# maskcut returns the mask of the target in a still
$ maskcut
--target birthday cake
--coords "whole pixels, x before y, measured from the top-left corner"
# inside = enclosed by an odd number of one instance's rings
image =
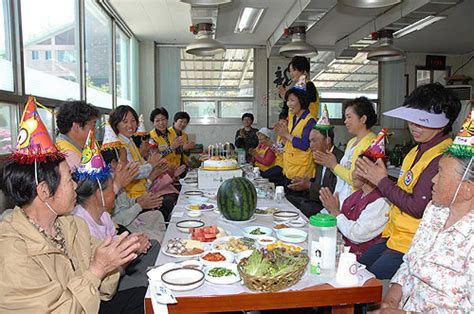
[[[239,169],[239,165],[235,159],[227,159],[223,157],[219,156],[213,156],[207,160],[206,159],[203,163],[203,169],[206,170],[230,170]]]

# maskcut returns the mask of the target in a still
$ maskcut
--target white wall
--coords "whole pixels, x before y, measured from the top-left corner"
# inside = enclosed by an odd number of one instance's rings
[[[139,47],[140,60],[139,65],[140,72],[139,79],[140,77],[139,85],[140,91],[139,100],[140,100],[138,113],[143,114],[146,126],[148,130],[152,128],[152,125],[149,121],[149,115],[155,106],[157,97],[159,90],[157,87],[159,78],[156,74],[158,70],[156,59],[157,59],[155,45],[154,41],[141,41]]]

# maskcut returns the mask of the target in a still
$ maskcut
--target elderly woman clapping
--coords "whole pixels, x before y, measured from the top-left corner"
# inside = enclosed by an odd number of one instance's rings
[[[102,301],[110,300],[114,302],[119,300],[114,296],[119,278],[118,268],[136,258],[135,250],[138,246],[138,238],[126,233],[115,239],[108,237],[102,242],[97,241],[91,237],[87,225],[82,219],[69,215],[75,204],[75,184],[72,180],[69,168],[62,154],[58,152],[37,113],[34,101],[31,97],[26,107],[20,127],[17,150],[5,164],[2,170],[2,190],[18,206],[0,222],[0,312],[47,313],[55,312],[68,313],[98,312]],[[123,309],[132,310],[131,306]]]
[[[77,184],[76,192],[77,196],[77,205],[74,211],[74,214],[84,219],[88,226],[92,236],[99,240],[103,240],[108,237],[117,238],[115,227],[110,215],[106,210],[114,208],[115,194],[113,188],[113,181],[111,174],[110,166],[106,166],[100,153],[100,150],[95,142],[94,132],[90,132],[82,153],[81,164],[73,173],[73,177]],[[145,272],[148,266],[153,266],[159,251],[159,243],[154,239],[152,244],[147,235],[140,233],[135,234],[139,240],[139,246],[134,252],[140,256],[130,264],[126,266],[125,271],[120,281],[118,290],[121,291],[138,287],[148,287],[148,279]]]
[[[454,143],[439,163],[439,172],[432,180],[434,184],[432,202],[428,205],[408,252],[404,256],[403,263],[391,281],[392,285],[382,304],[381,313],[393,313],[405,311],[428,312],[438,311],[447,312],[457,311],[466,313],[474,310],[473,288],[474,270],[474,181],[474,164],[473,160],[474,148],[473,134],[474,128],[470,120],[466,127],[456,139]]]

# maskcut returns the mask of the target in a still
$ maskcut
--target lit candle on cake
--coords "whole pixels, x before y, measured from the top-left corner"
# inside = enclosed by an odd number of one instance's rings
[[[208,145],[208,159],[210,159],[211,155],[211,149],[212,145]]]

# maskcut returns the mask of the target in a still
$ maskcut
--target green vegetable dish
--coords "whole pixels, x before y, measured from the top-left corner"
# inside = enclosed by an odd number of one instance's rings
[[[232,276],[236,276],[236,274],[232,271],[229,269],[222,267],[214,267],[216,268],[212,268],[208,273],[209,276],[214,277],[223,277]]]
[[[305,266],[307,262],[307,257],[299,253],[292,253],[278,248],[272,251],[262,250],[254,250],[252,254],[243,262],[243,271],[249,275],[266,277],[270,278],[291,272]]]
[[[250,234],[255,235],[263,235],[266,233],[264,232],[263,232],[259,229],[261,228],[257,228],[253,230],[250,232]]]

